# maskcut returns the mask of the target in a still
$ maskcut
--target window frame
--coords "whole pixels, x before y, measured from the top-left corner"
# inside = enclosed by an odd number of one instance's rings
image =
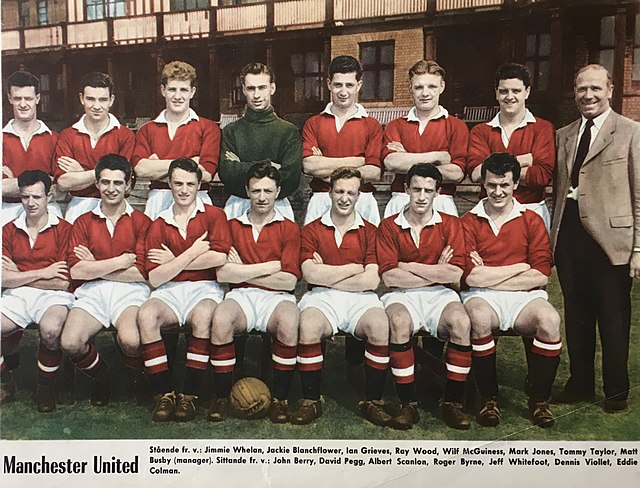
[[[394,98],[394,84],[395,62],[395,39],[380,40],[382,41],[364,42],[358,43],[359,49],[359,59],[363,69],[363,80],[365,77],[365,73],[373,72],[375,81],[373,88],[373,98],[367,98],[364,95],[364,90],[360,90],[360,100],[367,102],[392,102]],[[391,71],[391,76],[390,97],[386,98],[381,96],[380,91],[380,74],[384,71]],[[368,48],[375,48],[375,63],[371,65],[365,65],[362,61],[363,51]],[[393,63],[381,63],[382,48],[386,46],[392,47]]]

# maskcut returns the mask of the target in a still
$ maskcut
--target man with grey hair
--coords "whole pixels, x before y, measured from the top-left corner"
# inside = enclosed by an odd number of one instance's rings
[[[602,65],[590,64],[577,71],[574,88],[576,104],[581,113],[580,119],[557,131],[556,140],[558,150],[551,238],[565,305],[566,340],[570,359],[570,377],[556,401],[566,403],[592,400],[594,396],[595,327],[597,320],[601,339],[604,400],[603,407],[607,414],[626,411],[629,386],[627,364],[628,360],[631,306],[630,293],[633,277],[640,277],[640,124],[618,114],[609,107],[614,85],[610,74]]]

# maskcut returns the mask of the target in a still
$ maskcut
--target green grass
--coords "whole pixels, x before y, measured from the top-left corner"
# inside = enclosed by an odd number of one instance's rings
[[[114,376],[122,380],[115,383],[114,402],[100,410],[89,405],[89,380],[78,372],[76,378],[76,404],[59,406],[55,412],[46,415],[37,413],[33,397],[35,386],[35,351],[37,336],[36,331],[28,331],[22,342],[22,388],[18,393],[16,402],[4,406],[0,412],[0,437],[4,439],[216,439],[384,439],[481,440],[492,441],[502,438],[513,440],[640,440],[639,394],[637,389],[640,385],[640,334],[637,325],[640,321],[640,286],[633,289],[633,306],[630,370],[632,388],[629,412],[615,415],[605,414],[598,404],[590,405],[584,403],[572,406],[553,405],[553,411],[559,417],[554,428],[544,430],[530,426],[526,406],[526,397],[522,390],[525,372],[522,342],[519,338],[507,337],[501,338],[498,345],[498,369],[503,420],[498,429],[482,428],[474,420],[469,431],[461,432],[446,428],[439,418],[437,402],[442,390],[423,378],[418,383],[421,419],[412,430],[404,432],[374,426],[358,417],[356,410],[357,397],[346,382],[344,371],[343,343],[341,339],[327,343],[323,388],[326,399],[324,416],[310,426],[274,425],[267,420],[245,421],[231,418],[219,425],[206,422],[206,398],[199,407],[197,420],[186,424],[155,424],[151,422],[150,411],[136,405],[128,391],[123,367],[118,358],[110,334],[101,334],[98,338],[98,346],[114,369]],[[261,346],[259,337],[250,337],[247,350],[247,370],[256,377],[259,373],[258,361]],[[558,392],[568,377],[568,357],[564,350],[554,390]],[[555,275],[548,288],[551,301],[562,315],[562,300]],[[396,402],[393,385],[389,379],[385,389],[387,401]],[[297,377],[290,398],[301,397]],[[600,358],[598,351],[597,364],[597,391],[601,391],[599,368]],[[210,396],[210,385],[206,385],[204,397]]]

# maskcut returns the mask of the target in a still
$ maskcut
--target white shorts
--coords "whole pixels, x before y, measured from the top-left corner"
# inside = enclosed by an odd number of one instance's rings
[[[315,308],[321,311],[331,325],[334,335],[341,331],[355,336],[355,330],[358,323],[362,316],[369,310],[373,308],[384,310],[382,303],[375,292],[352,292],[344,291],[323,287],[314,287],[313,289],[304,294],[300,301],[299,306],[301,312],[308,308]]]
[[[224,210],[229,220],[236,218],[245,213],[250,207],[250,200],[232,195],[230,195],[225,205]],[[283,217],[295,222],[293,210],[289,201],[286,197],[282,199],[276,200],[275,208],[280,212]]]
[[[152,292],[149,298],[155,298],[160,300],[171,308],[177,318],[180,325],[184,325],[190,313],[202,300],[209,299],[213,300],[217,304],[223,301],[224,291],[216,281],[212,280],[207,280],[203,281],[167,282]]]
[[[68,204],[65,215],[65,220],[72,224],[82,215],[95,209],[99,205],[101,200],[99,198],[87,197],[79,197],[73,196]]]
[[[538,214],[543,220],[548,233],[550,230],[551,219],[549,211],[545,201],[537,203],[533,203],[521,204],[526,208],[531,210]]]
[[[170,189],[153,189],[149,191],[144,213],[152,220],[156,219],[160,212],[170,207],[174,200]],[[206,191],[202,190],[197,192],[197,196],[206,204],[212,205],[211,199]]]
[[[409,203],[409,195],[404,192],[392,192],[392,196],[387,205],[384,212],[384,218],[397,214]],[[441,194],[434,197],[433,208],[439,212],[458,217],[458,212],[453,197],[450,195],[443,195]]]
[[[84,310],[95,318],[103,327],[108,328],[116,323],[122,312],[130,306],[140,306],[148,299],[150,290],[145,283],[137,282],[131,283],[106,280],[96,280],[84,284],[75,290],[76,300],[72,307]]]
[[[21,328],[25,328],[31,323],[39,323],[45,313],[50,307],[59,305],[70,308],[74,300],[73,294],[69,292],[60,290],[44,290],[27,286],[17,287],[19,288],[7,289],[2,293],[2,314]]]
[[[0,222],[1,227],[14,220],[24,212],[24,208],[21,203],[12,203],[2,202],[2,208]],[[53,214],[62,219],[63,218],[62,211],[60,205],[56,202],[50,202],[48,205],[48,211]]]
[[[395,303],[403,305],[408,311],[411,317],[413,324],[413,334],[422,329],[426,330],[433,337],[438,337],[438,327],[441,316],[446,306],[450,303],[461,303],[459,295],[453,290],[442,285],[436,285],[425,287],[393,291],[382,296],[381,299],[384,304],[385,309]]]
[[[331,198],[329,192],[317,192],[312,195],[308,203],[304,224],[305,225],[321,217],[331,209]],[[356,205],[356,209],[363,218],[377,227],[380,222],[380,215],[377,202],[372,193],[366,192],[361,192]]]
[[[472,288],[461,293],[463,304],[472,298],[480,298],[486,301],[497,314],[500,324],[500,330],[504,331],[512,329],[518,316],[525,306],[535,299],[540,298],[547,300],[548,296],[547,292],[543,290],[521,291],[504,291],[485,288]]]
[[[239,305],[245,316],[247,323],[247,332],[254,330],[261,332],[266,332],[269,319],[278,305],[283,302],[287,302],[296,303],[296,298],[292,293],[266,290],[248,287],[244,287],[229,291],[225,297],[225,300],[233,300]]]

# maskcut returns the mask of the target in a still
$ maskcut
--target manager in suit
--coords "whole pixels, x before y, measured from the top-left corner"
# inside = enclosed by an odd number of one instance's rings
[[[631,309],[630,291],[633,277],[640,277],[640,124],[615,113],[610,106],[613,87],[611,74],[603,66],[593,64],[581,68],[576,75],[574,88],[576,103],[582,118],[557,131],[556,138],[558,154],[554,187],[554,212],[551,235],[556,265],[565,303],[566,340],[570,362],[570,377],[556,401],[564,404],[594,399],[594,366],[596,321],[599,328],[602,350],[603,387],[606,399],[603,403],[604,412],[612,413],[626,411],[629,382],[627,366],[628,358]]]

